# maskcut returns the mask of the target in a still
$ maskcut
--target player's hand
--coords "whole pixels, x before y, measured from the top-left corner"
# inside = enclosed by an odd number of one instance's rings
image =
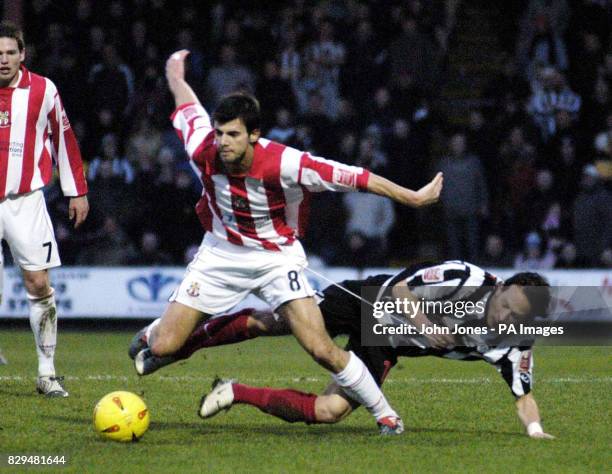
[[[435,349],[446,349],[451,347],[455,345],[455,340],[453,336],[449,334],[428,334],[423,336],[428,341],[428,345]]]
[[[82,196],[70,198],[69,203],[69,216],[70,220],[74,220],[74,228],[78,228],[86,219],[89,211],[89,207],[88,200],[86,195]]]
[[[185,49],[174,52],[169,58],[166,63],[166,77],[170,85],[171,84],[176,81],[184,80],[185,76],[185,59],[190,52],[190,51]]]
[[[555,439],[555,436],[549,434],[544,432],[537,432],[530,435],[529,436],[530,438],[539,439],[549,439],[547,440]]]
[[[443,185],[443,173],[439,171],[431,182],[419,189],[416,193],[416,203],[417,207],[427,206],[438,202]]]

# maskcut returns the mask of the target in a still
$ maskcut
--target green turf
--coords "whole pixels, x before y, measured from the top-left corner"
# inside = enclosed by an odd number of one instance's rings
[[[216,375],[237,377],[244,382],[260,385],[285,386],[316,392],[323,389],[329,377],[303,354],[292,338],[263,339],[199,352],[190,361],[171,366],[143,379],[136,377],[126,353],[131,334],[116,332],[100,333],[60,332],[57,360],[58,371],[66,375],[70,398],[49,400],[34,394],[35,357],[31,332],[19,330],[0,330],[0,345],[11,364],[0,367],[0,453],[68,454],[71,472],[517,472],[601,472],[610,469],[612,382],[610,348],[561,348],[545,347],[536,349],[536,397],[539,402],[546,430],[559,438],[553,441],[527,439],[514,412],[513,398],[499,375],[484,362],[459,362],[430,358],[402,359],[385,386],[386,395],[403,417],[408,430],[402,437],[380,438],[372,418],[362,409],[335,426],[310,426],[289,424],[244,405],[204,422],[196,416],[197,403]],[[127,390],[143,394],[151,412],[152,424],[140,443],[122,444],[101,440],[92,430],[91,416],[96,400],[113,390]]]

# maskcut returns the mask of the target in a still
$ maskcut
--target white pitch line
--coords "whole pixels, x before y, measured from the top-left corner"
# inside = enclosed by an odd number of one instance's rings
[[[473,378],[422,378],[392,379],[385,382],[386,384],[490,384],[494,378],[488,377],[475,377]],[[257,384],[277,383],[322,382],[328,382],[327,378],[311,377],[272,377],[270,378],[240,378],[240,381]],[[539,383],[612,383],[612,377],[545,377],[537,379]],[[65,381],[120,381],[124,382],[139,381],[139,376],[124,376],[108,374],[98,374],[85,376],[65,376]],[[173,382],[208,382],[214,377],[210,376],[175,376],[151,375],[146,379]],[[37,380],[35,376],[10,375],[12,376],[0,376],[0,382],[28,382]]]

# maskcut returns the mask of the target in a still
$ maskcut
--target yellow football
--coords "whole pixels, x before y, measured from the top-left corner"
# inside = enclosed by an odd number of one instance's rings
[[[125,391],[115,391],[104,396],[95,406],[93,415],[94,429],[98,433],[104,438],[122,442],[137,441],[142,437],[148,428],[150,420],[148,408],[142,398],[133,393]]]

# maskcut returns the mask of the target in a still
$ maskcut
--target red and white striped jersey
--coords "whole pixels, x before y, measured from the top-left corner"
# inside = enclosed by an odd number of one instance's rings
[[[57,163],[62,191],[67,196],[79,196],[87,193],[87,188],[80,151],[74,134],[62,105],[56,86],[47,78],[35,74],[21,66],[21,79],[16,87],[0,88],[0,201],[8,196],[28,193],[43,187],[51,180],[53,172],[53,159]]]
[[[179,106],[171,117],[175,128],[185,147],[193,166],[203,183],[204,189],[196,209],[205,230],[213,233],[217,237],[237,245],[278,251],[284,245],[290,245],[304,230],[307,217],[310,192],[366,190],[369,173],[366,169],[346,165],[314,156],[290,147],[262,138],[255,144],[253,164],[247,175],[235,176],[226,174],[217,158],[217,147],[214,133],[209,116],[201,105],[192,103]]]

